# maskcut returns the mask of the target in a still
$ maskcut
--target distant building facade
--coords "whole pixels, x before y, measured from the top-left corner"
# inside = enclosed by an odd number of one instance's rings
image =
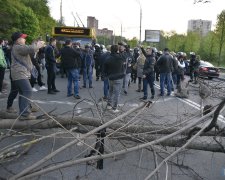
[[[98,27],[98,21],[95,17],[89,16],[87,18],[87,27],[90,28],[94,28],[97,33]]]
[[[207,35],[207,33],[211,31],[212,21],[207,20],[203,20],[200,19],[196,20],[189,20],[188,23],[188,32],[195,31],[193,32],[198,32],[203,36]]]
[[[104,36],[108,38],[111,38],[113,35],[113,31],[111,30],[106,29],[108,28],[98,29],[98,21],[95,17],[89,16],[87,18],[87,27],[90,28],[94,28],[97,35],[98,36]]]

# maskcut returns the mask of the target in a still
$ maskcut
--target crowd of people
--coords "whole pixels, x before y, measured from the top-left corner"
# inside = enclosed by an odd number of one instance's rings
[[[29,100],[32,98],[32,93],[38,90],[33,86],[36,82],[39,86],[39,90],[47,90],[47,94],[54,95],[60,91],[56,87],[55,81],[58,70],[57,63],[57,59],[60,59],[60,72],[63,73],[65,72],[67,77],[67,97],[72,96],[77,99],[81,98],[79,91],[80,88],[93,88],[93,73],[95,69],[96,81],[101,79],[103,87],[103,100],[107,101],[107,108],[114,112],[118,112],[118,106],[120,94],[129,95],[128,88],[131,83],[137,84],[137,92],[143,92],[143,96],[140,100],[148,100],[148,86],[150,87],[151,99],[155,99],[155,81],[159,81],[160,87],[160,92],[159,96],[170,95],[174,89],[180,90],[181,86],[187,66],[186,61],[187,55],[182,52],[175,53],[166,48],[162,51],[157,51],[157,49],[152,47],[145,47],[140,46],[131,51],[130,46],[123,42],[109,46],[105,52],[100,44],[86,44],[83,49],[78,42],[74,42],[70,39],[66,40],[64,46],[59,50],[56,45],[58,41],[54,38],[50,38],[48,45],[40,39],[35,40],[31,45],[26,45],[26,39],[27,35],[20,32],[16,32],[12,34],[12,45],[0,38],[0,95],[7,93],[4,87],[4,76],[6,67],[10,69],[10,77],[11,89],[8,96],[7,105],[7,112],[12,113],[16,113],[16,109],[12,106],[14,100],[18,94],[20,120],[36,119],[32,112],[32,105]],[[190,82],[196,82],[198,75],[198,70],[199,62],[194,52],[190,52]],[[45,68],[47,71],[47,89],[42,79]],[[37,77],[33,73],[35,68],[37,72]]]

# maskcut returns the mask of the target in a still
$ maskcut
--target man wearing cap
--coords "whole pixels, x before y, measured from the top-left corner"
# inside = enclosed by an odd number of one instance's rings
[[[19,102],[20,120],[26,120],[33,119],[37,118],[35,116],[31,114],[30,107],[30,103],[28,99],[31,99],[32,94],[32,90],[31,85],[29,80],[31,76],[31,71],[33,67],[31,60],[29,53],[30,54],[37,52],[40,48],[44,46],[44,42],[43,41],[39,41],[36,43],[32,45],[27,45],[25,44],[27,35],[20,32],[14,32],[11,37],[13,42],[13,44],[11,54],[11,77],[13,82],[18,90],[20,95],[19,98]]]
[[[81,63],[80,54],[73,49],[72,46],[72,41],[69,39],[65,41],[65,47],[62,48],[60,53],[61,57],[61,64],[63,68],[67,71],[68,76],[67,93],[67,97],[73,96],[77,99],[80,99],[79,92],[79,70],[81,66]],[[74,95],[72,92],[72,81],[74,84]]]

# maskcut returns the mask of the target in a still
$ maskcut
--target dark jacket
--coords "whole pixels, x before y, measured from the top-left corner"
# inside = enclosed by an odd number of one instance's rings
[[[111,53],[108,58],[104,64],[104,73],[108,76],[109,80],[115,80],[122,79],[124,76],[124,71],[123,62],[124,64],[123,60],[119,54],[115,53]]]
[[[77,69],[81,67],[81,63],[80,54],[77,52],[72,48],[68,46],[66,46],[62,48],[60,52],[61,60],[61,64],[63,68],[68,69]]]
[[[160,71],[160,73],[169,73],[173,72],[173,57],[168,53],[166,53],[161,56],[160,57],[157,62],[157,66],[159,67]]]
[[[120,52],[119,55],[123,60],[123,67],[126,74],[133,72],[132,71],[131,65],[132,61],[133,58],[131,53],[129,52],[123,51],[125,52]]]
[[[144,49],[142,47],[141,49],[143,53],[146,58],[143,70],[143,75],[154,75],[154,67],[156,62],[155,55],[152,53],[151,55],[147,55]]]
[[[101,73],[102,77],[106,78],[107,77],[107,73],[106,75],[105,72],[104,67],[105,69],[104,65],[106,61],[107,61],[110,56],[110,52],[108,51],[104,53],[103,53],[100,58]]]
[[[45,53],[46,67],[53,66],[56,64],[56,58],[57,54],[56,49],[54,46],[50,45],[49,45],[45,47]]]

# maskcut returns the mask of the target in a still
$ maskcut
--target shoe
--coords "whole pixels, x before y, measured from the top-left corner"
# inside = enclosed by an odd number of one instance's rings
[[[32,105],[30,109],[31,112],[38,112],[39,110],[39,108],[37,106],[33,105]]]
[[[124,94],[127,95],[127,91],[124,90]]]
[[[170,96],[172,94],[168,93],[167,96]]]
[[[55,89],[54,88],[53,92],[61,92],[59,90]]]
[[[105,107],[109,110],[113,109],[112,108],[111,104],[107,103],[107,107]]]
[[[139,99],[141,100],[147,100],[147,97],[143,97],[141,98]]]
[[[80,99],[82,98],[78,95],[75,95],[74,98],[76,99]]]
[[[47,89],[43,84],[39,89],[40,91],[47,90]]]
[[[8,107],[6,110],[7,113],[17,113],[17,110],[16,109],[12,107]]]
[[[157,96],[164,96],[164,94],[160,94]]]
[[[51,90],[52,91],[48,91],[48,94],[56,94],[56,92],[55,92]]]
[[[81,87],[86,88],[86,86],[84,85]]]
[[[113,114],[114,113],[117,113],[121,111],[117,109],[112,109]]]
[[[89,86],[89,88],[93,88],[93,86]]]
[[[107,96],[103,96],[103,100],[106,101],[108,99]]]
[[[37,92],[38,91],[34,86],[32,89],[33,92]]]
[[[25,115],[21,115],[19,119],[20,120],[33,120],[37,118],[37,117],[30,113],[31,114]]]
[[[135,91],[137,92],[141,92],[141,90],[139,89],[137,90]]]
[[[69,97],[73,96],[73,94],[67,94],[67,97]]]
[[[154,99],[154,95],[153,96],[152,94],[151,99]]]

